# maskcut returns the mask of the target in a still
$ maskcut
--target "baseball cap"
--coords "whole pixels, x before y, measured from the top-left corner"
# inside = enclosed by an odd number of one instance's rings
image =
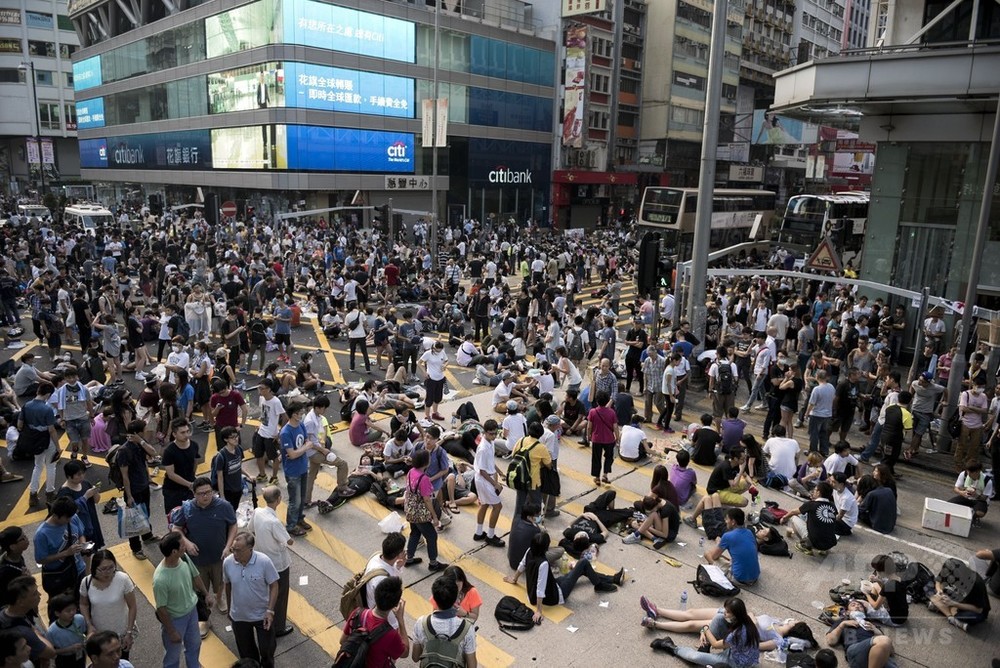
[[[922,379],[929,381],[933,379],[933,374],[929,372],[925,372],[921,374]]]
[[[546,417],[544,423],[548,425],[555,425],[561,423],[561,418],[558,416],[553,414]]]
[[[513,400],[509,400],[506,405],[507,410],[510,411],[515,411],[518,409],[518,405],[517,401]]]

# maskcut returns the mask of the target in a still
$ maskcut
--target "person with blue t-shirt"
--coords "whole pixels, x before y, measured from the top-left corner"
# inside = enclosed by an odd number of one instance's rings
[[[288,490],[288,508],[286,518],[286,528],[291,536],[302,536],[313,527],[304,520],[304,494],[308,468],[308,456],[313,447],[312,443],[307,437],[307,431],[301,422],[306,405],[299,403],[293,403],[287,409],[288,421],[280,431],[280,442],[282,458],[282,466]]]
[[[279,354],[277,358],[279,362],[289,363],[290,357],[293,348],[291,340],[291,324],[293,313],[291,307],[294,302],[291,298],[287,298],[284,304],[279,305],[274,312],[275,323],[274,328],[274,342],[278,349]]]
[[[69,589],[77,591],[86,569],[86,565],[81,555],[85,548],[84,526],[82,521],[77,515],[77,504],[67,496],[56,497],[50,508],[48,517],[37,528],[33,540],[36,562],[42,566],[42,587],[51,596],[55,596]],[[66,564],[66,559],[74,559],[76,574],[74,579],[72,573],[57,574]]]
[[[711,564],[721,557],[727,549],[730,555],[731,564],[726,574],[739,585],[747,586],[754,585],[760,577],[760,569],[757,544],[754,534],[745,527],[745,512],[739,508],[730,508],[725,515],[726,532],[721,536],[716,545],[707,549],[704,555],[707,562]]]

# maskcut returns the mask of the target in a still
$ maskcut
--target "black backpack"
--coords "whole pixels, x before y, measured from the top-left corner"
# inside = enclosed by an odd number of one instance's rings
[[[699,593],[707,596],[720,597],[733,597],[740,593],[740,588],[727,580],[729,584],[728,588],[721,585],[714,581],[705,566],[700,563],[697,568],[696,579],[689,582],[695,589]]]
[[[168,327],[174,330],[174,335],[182,337],[185,343],[187,342],[191,334],[190,326],[186,319],[179,315],[174,315],[168,323]]]
[[[933,572],[925,565],[919,562],[910,562],[903,573],[901,573],[901,580],[905,587],[912,603],[923,603],[929,601],[930,596],[934,591],[934,587],[935,577]]]
[[[115,489],[124,490],[124,481],[121,466],[127,453],[125,450],[126,446],[123,442],[112,446],[107,453],[105,459],[108,466],[108,479],[109,483]]]
[[[504,595],[496,605],[494,614],[500,629],[508,631],[526,631],[535,627],[532,610],[521,601],[513,596]]]
[[[575,328],[570,331],[571,336],[569,344],[568,355],[569,359],[574,362],[578,362],[582,360],[584,356],[584,347],[582,335],[583,331],[581,328]]]
[[[366,609],[358,608],[350,623],[350,633],[342,643],[331,668],[364,668],[367,664],[367,657],[370,647],[389,631],[393,629],[386,619],[374,629],[370,631],[361,628],[361,617]]]
[[[721,395],[730,395],[734,393],[736,389],[736,385],[731,363],[727,360],[723,360],[717,364],[717,377],[715,385],[716,392]]]
[[[536,440],[530,446],[523,447],[514,454],[506,473],[506,482],[509,487],[517,491],[525,491],[531,489],[532,483],[531,474],[530,451],[539,445],[540,441]],[[519,443],[523,445],[524,437]]]

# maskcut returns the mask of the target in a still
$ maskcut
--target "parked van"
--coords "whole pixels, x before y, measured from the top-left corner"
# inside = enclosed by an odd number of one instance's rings
[[[88,234],[95,235],[98,227],[110,228],[114,222],[114,216],[110,211],[96,204],[78,204],[64,208],[63,222],[71,227],[81,228]]]

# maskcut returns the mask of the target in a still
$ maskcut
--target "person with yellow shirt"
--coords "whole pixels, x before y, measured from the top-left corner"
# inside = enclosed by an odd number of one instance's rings
[[[552,461],[548,449],[539,440],[544,433],[544,426],[539,422],[535,421],[529,425],[527,435],[517,441],[514,446],[512,455],[516,456],[519,452],[526,451],[529,460],[531,474],[530,489],[516,491],[516,499],[514,511],[514,517],[520,517],[522,507],[527,499],[541,505],[542,495],[540,490],[541,480],[541,470],[543,466],[547,468],[551,467]]]

